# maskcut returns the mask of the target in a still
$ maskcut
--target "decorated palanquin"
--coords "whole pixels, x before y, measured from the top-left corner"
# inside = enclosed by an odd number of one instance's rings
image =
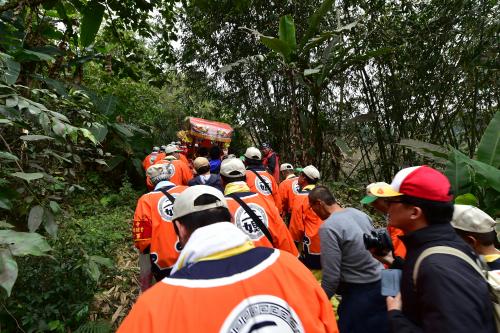
[[[226,150],[229,146],[232,138],[233,128],[229,125],[225,123],[193,117],[187,117],[186,121],[187,123],[187,129],[177,132],[177,136],[188,150],[188,155],[192,157],[197,148],[201,147],[205,147],[209,148],[214,145],[218,145],[222,148]]]

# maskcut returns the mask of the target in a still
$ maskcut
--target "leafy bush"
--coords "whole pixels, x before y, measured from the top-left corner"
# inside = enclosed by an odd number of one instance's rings
[[[125,180],[122,189],[117,195],[119,204],[105,207],[96,204],[98,198],[81,194],[72,199],[71,204],[79,209],[69,208],[61,219],[58,238],[48,240],[52,249],[51,256],[39,257],[24,257],[19,259],[19,276],[12,294],[4,303],[10,314],[0,308],[0,319],[3,329],[8,332],[16,330],[15,317],[24,331],[52,331],[63,332],[76,329],[93,317],[106,315],[101,308],[94,309],[95,295],[106,288],[119,285],[114,279],[118,277],[122,279],[127,275],[115,262],[122,260],[125,248],[128,252],[132,242],[124,241],[130,238],[130,227],[128,221],[132,215],[134,206],[129,204],[137,198],[138,194],[132,190],[129,182]],[[128,284],[133,282],[131,276],[127,283],[128,289],[135,290]],[[81,329],[85,332],[85,327],[91,329],[91,323]],[[130,297],[130,304],[134,297]]]
[[[81,184],[88,172],[108,173],[108,179],[120,181],[124,172],[142,176],[141,158],[144,143],[148,141],[148,133],[137,127],[112,118],[114,96],[101,96],[86,89],[47,77],[44,71],[30,73],[29,80],[23,70],[28,70],[33,66],[42,68],[55,60],[51,54],[27,49],[17,33],[23,30],[22,23],[13,18],[3,17],[0,23],[0,30],[10,31],[13,42],[5,50],[0,48],[0,142],[2,147],[0,151],[0,219],[11,224],[3,224],[0,228],[9,228],[13,230],[0,230],[0,286],[9,294],[18,274],[18,268],[13,256],[42,255],[51,249],[39,234],[31,234],[43,227],[46,234],[56,238],[58,227],[56,217],[62,213],[60,205],[76,192],[86,190]],[[22,252],[18,250],[19,244],[23,244]],[[17,84],[25,81],[31,85]]]
[[[500,217],[500,127],[500,111],[497,111],[482,136],[475,154],[475,158],[471,158],[467,156],[458,149],[452,147],[448,149],[428,143],[415,140],[403,140],[400,144],[432,160],[437,163],[445,166],[445,173],[450,181],[455,198],[455,202],[461,204],[470,204],[479,207],[489,214],[494,217]]]

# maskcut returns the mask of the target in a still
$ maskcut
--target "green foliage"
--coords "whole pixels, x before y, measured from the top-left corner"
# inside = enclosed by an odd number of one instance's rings
[[[86,323],[78,328],[78,329],[73,332],[77,333],[106,333],[111,332],[112,326],[108,321],[102,320],[100,321],[90,322]]]
[[[475,203],[492,215],[499,214],[499,186],[498,41],[497,2],[467,0],[458,2],[356,2],[324,0],[298,1],[228,1],[212,0],[178,2],[167,0],[50,0],[0,3],[0,237],[0,284],[8,295],[6,305],[27,331],[97,331],[106,324],[84,322],[97,318],[90,301],[115,271],[113,249],[122,248],[129,232],[125,222],[138,195],[131,186],[144,188],[141,161],[153,144],[170,143],[188,115],[229,122],[237,128],[232,147],[241,153],[247,145],[269,141],[284,161],[302,165],[312,163],[322,171],[323,179],[346,180],[332,185],[343,203],[352,204],[362,197],[363,184],[389,178],[405,164],[435,163],[445,169],[457,197],[456,202]],[[0,322],[13,332],[16,328],[13,318],[1,311]],[[35,257],[13,255],[34,253]]]
[[[470,170],[466,161],[467,157],[462,154],[457,150],[453,150],[449,155],[449,159],[446,164],[445,174],[450,181],[452,190],[456,195],[460,195],[469,192],[472,185],[472,178]]]
[[[13,188],[17,189],[13,196],[2,197],[2,208],[7,209],[19,228],[28,228],[30,232],[36,231],[43,222],[46,232],[55,237],[58,227],[54,219],[54,213],[59,213],[56,200],[61,200],[62,196],[67,195],[77,187],[73,182],[77,181],[76,171],[84,169],[82,159],[95,160],[99,153],[95,146],[96,141],[87,129],[73,125],[67,116],[59,112],[52,111],[43,104],[21,96],[17,86],[6,86],[2,87],[6,93],[0,101],[4,106],[0,113],[9,120],[11,125],[0,134],[3,142],[10,155],[16,157],[8,159],[16,163],[2,163],[0,174],[2,181],[0,188],[7,193]],[[49,92],[40,90],[33,90],[39,97],[40,102],[56,103],[63,108],[71,105],[73,101],[56,101],[57,97]],[[4,242],[13,242],[20,237],[26,238],[23,244],[31,244],[32,240],[28,241],[27,236],[41,237],[37,234],[29,234],[12,231],[0,231],[9,239]],[[84,125],[89,113],[78,114],[73,120]],[[22,128],[23,132],[44,134],[15,135],[17,128]],[[50,156],[59,158],[60,163],[54,163]],[[29,252],[12,253],[15,255],[25,255]],[[27,218],[27,226],[20,222]],[[43,252],[48,250],[47,246],[39,250]],[[90,140],[90,148],[84,139]],[[40,238],[38,242],[44,241]]]
[[[65,207],[65,217],[59,221],[58,239],[51,238],[49,242],[52,248],[51,257],[23,257],[18,259],[19,275],[14,289],[10,297],[3,302],[25,331],[49,331],[54,330],[64,332],[78,328],[82,332],[87,332],[92,329],[100,330],[111,325],[102,321],[87,323],[92,307],[93,297],[117,275],[121,275],[119,268],[115,266],[116,260],[123,255],[123,248],[127,246],[125,240],[130,238],[130,228],[127,222],[133,213],[132,208],[123,202],[112,207],[100,208],[95,197],[87,193],[76,196],[70,202],[75,209]],[[3,328],[8,332],[15,329],[16,325],[11,316],[0,308],[0,319]],[[122,199],[132,200],[123,196],[131,195],[136,199],[138,194],[132,190],[125,183]]]
[[[279,31],[279,39],[285,43],[289,47],[292,52],[296,49],[297,45],[296,40],[296,34],[295,27],[293,19],[290,15],[286,15],[280,18]]]
[[[500,192],[500,171],[499,169],[485,163],[469,158],[458,150],[452,149],[456,159],[458,155],[458,159],[465,162],[469,167],[471,167],[475,175],[475,180],[482,185],[486,187],[490,187],[494,189],[498,192]]]
[[[112,206],[118,203],[120,199],[120,196],[116,194],[112,193],[112,194],[104,196],[99,201],[101,205],[105,207],[110,206]]]
[[[14,61],[12,56],[2,53],[0,53],[0,59],[3,69],[0,78],[1,76],[2,82],[3,81],[10,85],[15,83],[20,73],[20,65],[18,62]]]
[[[352,178],[358,173],[369,182],[392,177],[402,166],[421,162],[421,157],[395,143],[407,138],[458,148],[470,157],[476,151],[481,135],[498,106],[497,71],[496,67],[497,31],[496,13],[500,9],[497,2],[479,2],[470,0],[457,2],[382,2],[314,1],[290,2],[246,1],[242,3],[209,0],[183,3],[183,29],[180,67],[192,83],[203,80],[218,91],[223,105],[239,116],[238,120],[255,143],[268,141],[284,160],[302,164],[306,162],[328,170],[324,177],[338,179],[351,176],[351,169],[344,175],[342,165],[356,166]],[[297,43],[295,55],[287,60],[289,49],[278,33],[288,15],[293,18]],[[347,158],[336,144],[338,138],[353,148],[353,155]],[[244,31],[251,31],[251,35],[244,36]]]
[[[468,205],[475,206],[477,207],[479,203],[477,198],[472,194],[471,193],[468,193],[457,196],[455,199],[455,204]]]
[[[402,139],[399,143],[399,145],[407,147],[421,155],[442,163],[446,162],[449,155],[449,151],[440,146],[421,141],[412,139]]]
[[[105,8],[102,4],[95,0],[92,0],[87,2],[82,11],[82,21],[80,27],[80,43],[82,47],[87,47],[93,43],[101,24],[103,17]]]
[[[36,205],[31,208],[28,218],[28,228],[30,232],[35,232],[41,224],[43,219],[44,212],[44,208],[40,205]]]
[[[99,201],[102,206],[106,207],[126,204],[133,208],[136,202],[137,194],[132,187],[131,183],[129,182],[128,178],[124,178],[122,185],[118,193],[111,193],[103,195]]]
[[[29,182],[34,180],[43,178],[44,175],[41,173],[35,172],[31,173],[19,172],[13,172],[15,173],[11,173],[10,176],[21,178],[29,183]]]
[[[6,245],[6,246],[14,256],[25,256],[29,255],[36,256],[41,256],[51,249],[50,248],[45,239],[40,235],[36,233],[32,233],[18,232],[11,230],[0,230],[0,245]]]
[[[479,144],[476,152],[478,161],[483,162],[496,168],[500,168],[500,112],[496,112],[493,118],[490,122],[483,135]]]
[[[296,41],[295,31],[295,27],[293,19],[289,14],[280,18],[278,38],[261,35],[257,32],[261,42],[269,48],[283,57],[286,63],[290,63],[294,58],[297,46]]]
[[[39,256],[44,254],[51,249],[50,248],[46,241],[39,234],[33,233],[16,232],[12,230],[0,230],[0,285],[6,292],[8,297],[11,294],[13,286],[16,281],[18,274],[18,266],[13,256],[23,256],[30,255]],[[12,226],[6,223],[5,222],[4,227],[11,228]]]
[[[204,88],[202,84],[190,86],[181,75],[170,72],[164,75],[165,85],[161,87],[151,86],[152,77],[139,80],[113,75],[94,65],[90,64],[85,68],[86,83],[90,89],[103,92],[116,97],[113,101],[105,101],[113,104],[109,116],[123,118],[125,121],[143,125],[147,133],[152,135],[152,139],[148,140],[141,139],[136,135],[129,137],[130,144],[126,146],[127,151],[131,151],[137,155],[149,153],[153,142],[157,145],[169,143],[176,138],[176,134],[184,125],[186,116],[196,116],[215,120],[228,121],[225,117],[225,111],[213,98],[209,91]],[[132,161],[126,156],[119,154],[112,154],[116,157],[108,163],[111,169],[117,166],[129,165],[133,167]],[[114,129],[125,136],[131,134],[126,127],[119,127]],[[98,137],[98,130],[92,130],[93,134]],[[140,163],[139,159],[134,163]]]
[[[496,216],[500,216],[500,170],[497,166],[488,164],[482,161],[496,163],[498,152],[499,135],[497,125],[500,118],[500,113],[498,110],[486,129],[481,139],[476,153],[477,159],[470,158],[457,149],[451,147],[445,162],[446,168],[444,172],[449,179],[451,184],[452,190],[455,196],[455,203],[461,203],[472,204],[479,207],[491,215]],[[439,146],[415,140],[403,140],[400,144],[426,157],[433,159],[438,163],[443,163],[443,153],[447,150]],[[480,155],[483,161],[478,160]]]
[[[18,272],[18,267],[16,262],[11,253],[8,249],[0,249],[0,285],[6,292],[8,297],[10,296],[12,289],[17,278]]]
[[[142,169],[133,165],[142,155],[143,146],[131,144],[147,140],[148,133],[138,127],[116,119],[113,113],[116,97],[106,94],[101,95],[69,82],[64,69],[59,81],[54,77],[64,62],[75,68],[75,75],[81,78],[82,67],[85,62],[97,58],[95,54],[84,55],[79,59],[72,54],[51,47],[50,43],[62,37],[49,34],[41,26],[63,28],[53,17],[61,17],[67,33],[75,36],[71,22],[77,14],[74,7],[83,12],[80,43],[87,46],[93,42],[102,20],[104,6],[96,1],[87,2],[83,8],[77,2],[55,1],[43,9],[43,14],[21,4],[19,10],[21,15],[15,15],[11,12],[3,13],[0,22],[0,29],[6,38],[0,40],[0,135],[2,150],[0,157],[0,206],[3,218],[15,225],[15,230],[0,230],[0,248],[3,260],[1,274],[8,277],[1,284],[9,295],[17,273],[17,267],[11,264],[12,256],[37,255],[45,254],[50,248],[39,232],[55,238],[58,232],[57,215],[64,214],[61,204],[77,191],[85,190],[79,184],[84,180],[86,172],[93,169],[104,173],[113,170],[119,181],[124,170],[142,176]],[[99,279],[99,269],[105,262],[94,256],[88,256],[86,262],[87,271],[92,279]],[[120,156],[123,162],[130,162],[130,168],[115,169],[117,164],[110,168],[107,161]],[[66,45],[78,48],[78,43]],[[20,38],[27,30],[29,35]],[[34,40],[40,41],[35,47]]]
[[[334,0],[324,0],[321,4],[317,10],[310,16],[308,29],[304,35],[303,40],[300,44],[305,44],[310,42],[310,40],[318,31],[319,26],[322,20],[327,13],[331,10],[334,3]]]

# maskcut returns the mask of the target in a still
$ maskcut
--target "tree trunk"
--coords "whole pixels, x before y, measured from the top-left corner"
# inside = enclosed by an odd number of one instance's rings
[[[292,148],[292,155],[294,158],[294,162],[303,165],[306,160],[305,155],[303,137],[301,131],[301,124],[299,111],[297,103],[296,94],[296,88],[295,79],[291,69],[287,69],[286,73],[288,77],[290,83],[289,88],[290,88],[289,93],[292,114],[290,120],[290,145]]]

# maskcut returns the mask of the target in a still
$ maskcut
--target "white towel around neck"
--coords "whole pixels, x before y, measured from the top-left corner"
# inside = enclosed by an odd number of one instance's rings
[[[219,252],[231,249],[242,245],[251,240],[250,238],[231,222],[220,222],[196,229],[190,237],[187,243],[181,252],[177,261],[172,268],[171,275],[186,266],[188,266],[198,261],[203,258]]]

